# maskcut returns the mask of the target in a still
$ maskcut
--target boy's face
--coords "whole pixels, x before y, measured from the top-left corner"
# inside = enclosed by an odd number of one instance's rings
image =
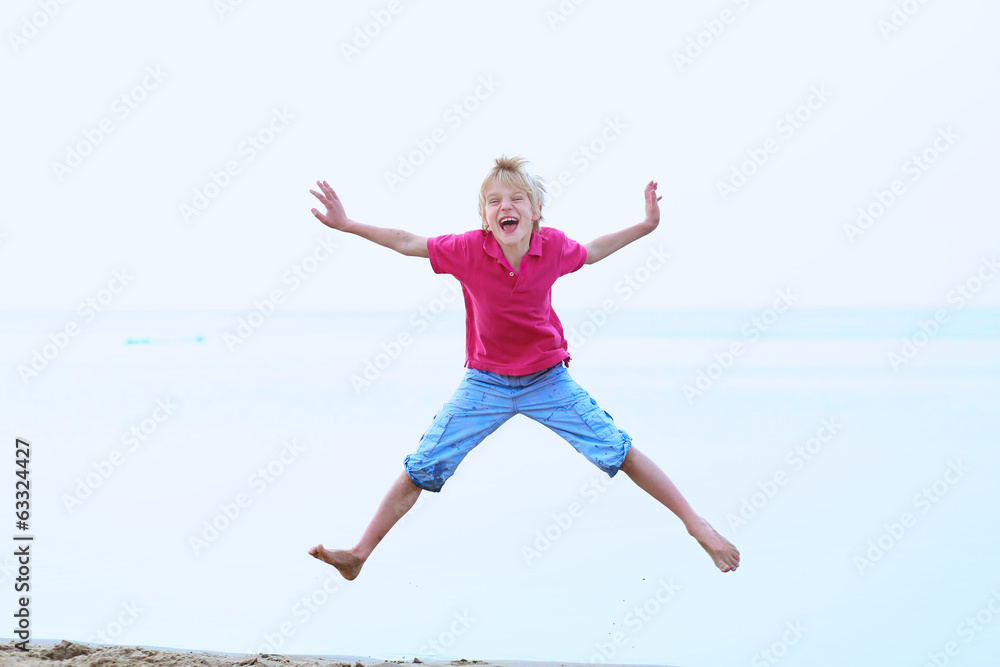
[[[485,221],[496,239],[503,246],[518,246],[529,242],[534,222],[540,219],[540,214],[533,211],[527,194],[522,190],[513,188],[494,181],[487,190],[485,211],[486,215]]]

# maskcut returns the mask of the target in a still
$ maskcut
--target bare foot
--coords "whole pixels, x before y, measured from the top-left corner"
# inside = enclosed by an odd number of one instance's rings
[[[315,547],[311,548],[308,553],[314,557],[327,563],[334,566],[346,580],[352,580],[357,577],[365,561],[345,550],[328,550],[321,543]]]
[[[701,545],[710,555],[718,568],[723,572],[735,571],[739,565],[739,553],[735,546],[723,537],[705,520],[701,519],[697,525],[688,528],[689,533],[698,540]]]

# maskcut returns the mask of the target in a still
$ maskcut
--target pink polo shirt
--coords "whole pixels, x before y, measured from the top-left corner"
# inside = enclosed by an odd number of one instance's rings
[[[586,261],[586,249],[555,228],[542,228],[531,236],[528,252],[522,259],[519,272],[515,272],[503,254],[494,236],[478,230],[428,238],[429,259],[434,272],[454,275],[462,284],[466,310],[466,367],[507,375],[525,375],[546,369],[569,358],[561,323],[551,306],[551,288],[557,278],[580,269]]]

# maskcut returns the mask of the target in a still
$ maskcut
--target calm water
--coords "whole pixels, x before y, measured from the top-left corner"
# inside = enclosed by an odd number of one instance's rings
[[[305,552],[313,544],[350,545],[357,537],[435,411],[453,390],[462,371],[462,312],[279,313],[243,330],[252,335],[236,345],[240,314],[104,314],[88,323],[75,313],[4,314],[1,342],[0,419],[4,439],[32,441],[33,636],[224,651],[354,655],[384,657],[501,658],[683,665],[926,664],[934,658],[958,665],[993,665],[1000,646],[1000,579],[993,566],[999,545],[1000,310],[968,308],[933,326],[934,310],[798,310],[778,315],[736,311],[561,312],[574,351],[571,373],[680,487],[698,510],[742,550],[741,569],[722,576],[675,518],[621,476],[609,480],[546,429],[520,417],[508,423],[469,456],[441,494],[428,494],[379,547],[358,580],[345,585]],[[12,606],[11,557],[0,558],[0,584]],[[18,373],[36,351],[51,358],[25,381]],[[80,324],[80,333],[56,347],[68,321]]]

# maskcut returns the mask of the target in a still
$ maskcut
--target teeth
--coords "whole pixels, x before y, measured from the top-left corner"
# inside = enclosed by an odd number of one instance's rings
[[[504,224],[508,222],[510,222],[517,223],[517,219],[516,219],[512,217],[508,217],[501,220],[500,219],[500,224]]]

